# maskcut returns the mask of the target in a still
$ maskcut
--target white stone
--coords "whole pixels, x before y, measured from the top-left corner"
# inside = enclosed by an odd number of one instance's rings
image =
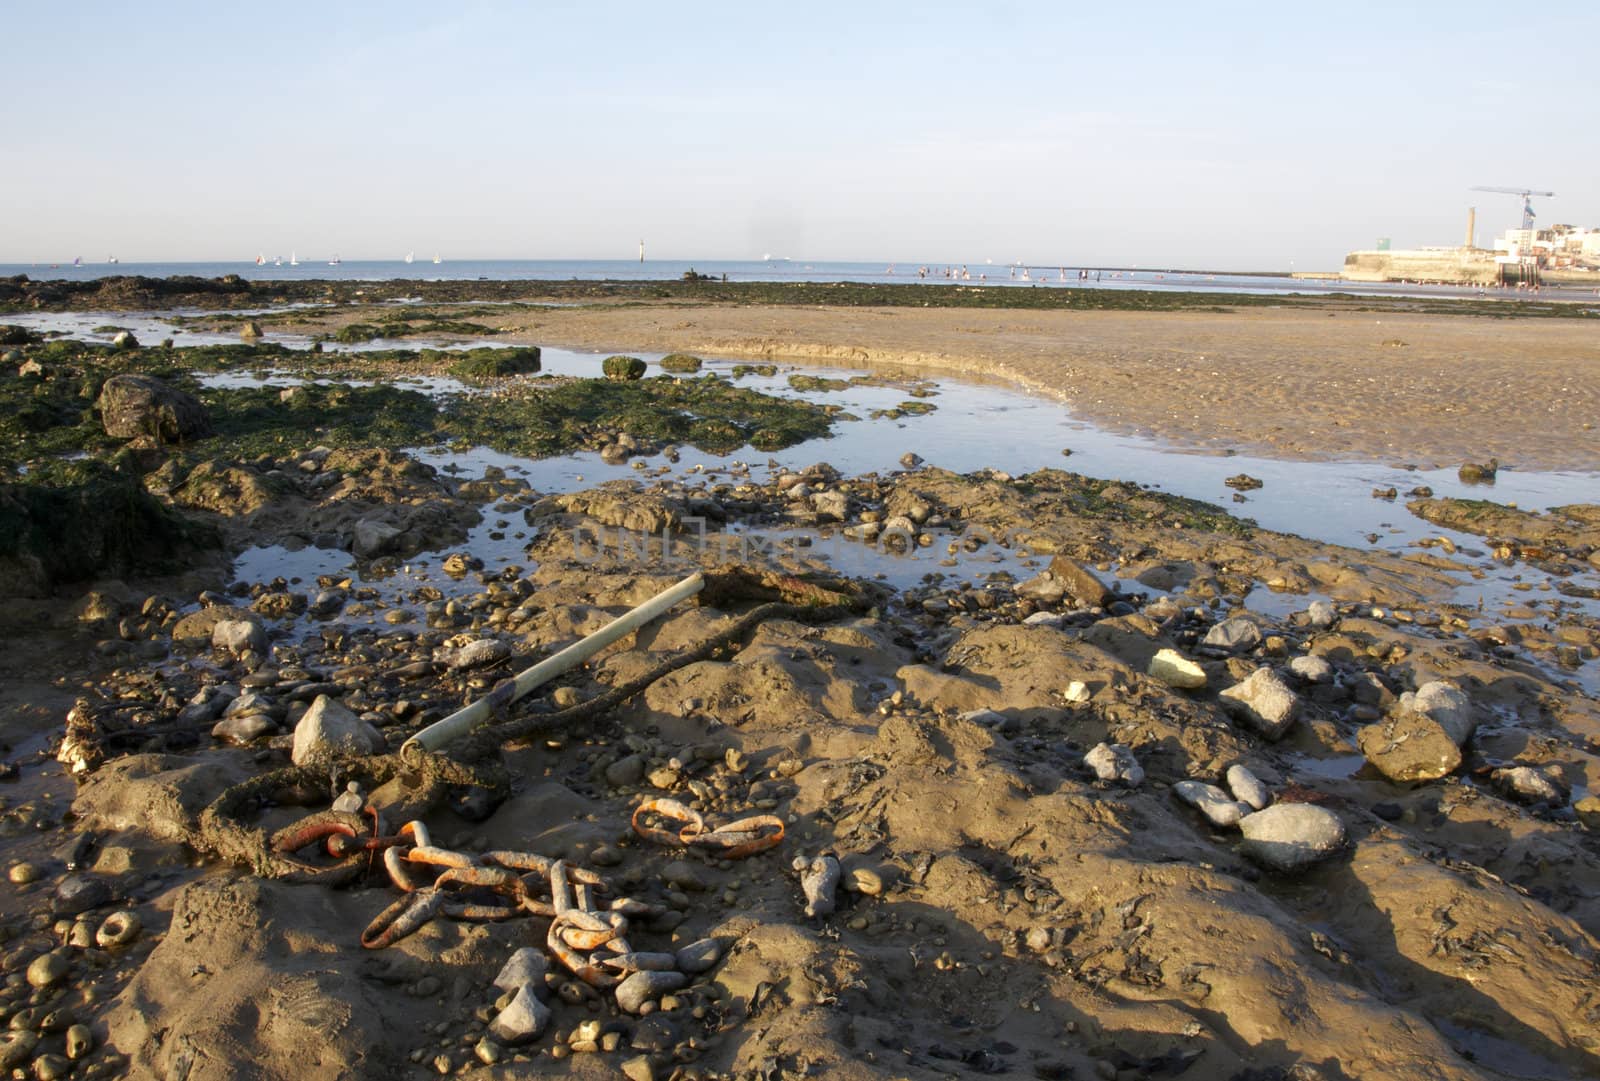
[[[1082,704],[1088,702],[1092,696],[1086,684],[1081,681],[1071,681],[1063,692],[1063,697],[1069,704]]]
[[[1225,649],[1231,652],[1246,652],[1253,649],[1260,644],[1262,637],[1259,629],[1255,623],[1245,617],[1232,617],[1221,622],[1210,628],[1203,641],[1204,646]]]
[[[336,700],[320,694],[296,726],[291,756],[294,764],[300,766],[328,757],[360,756],[380,753],[386,749],[386,740],[377,729],[362,720]]]
[[[265,653],[267,646],[267,638],[264,629],[256,623],[246,620],[223,620],[214,625],[212,635],[212,645],[217,648],[226,649],[236,654],[251,650],[258,653]]]
[[[1234,798],[1246,804],[1255,811],[1263,810],[1271,801],[1271,795],[1266,785],[1242,764],[1235,764],[1228,769],[1225,779]]]
[[[1334,674],[1333,666],[1323,657],[1312,655],[1301,655],[1292,659],[1289,664],[1289,671],[1298,678],[1310,684],[1324,684],[1332,681]]]
[[[1214,825],[1225,828],[1237,826],[1243,817],[1249,814],[1251,809],[1248,805],[1231,799],[1223,790],[1214,785],[1194,780],[1184,780],[1174,785],[1173,792],[1178,798],[1196,808]]]
[[[1418,713],[1434,721],[1458,747],[1464,745],[1475,729],[1475,721],[1469,697],[1455,685],[1442,681],[1433,681],[1420,686],[1416,692],[1408,692],[1400,696],[1398,703],[1400,709]]]
[[[1096,775],[1098,779],[1104,782],[1118,781],[1130,787],[1138,787],[1144,780],[1146,774],[1127,745],[1100,742],[1085,755],[1084,762]]]
[[[1147,670],[1147,674],[1173,687],[1181,689],[1198,689],[1206,686],[1207,678],[1205,671],[1197,664],[1171,648],[1159,650],[1152,658]]]

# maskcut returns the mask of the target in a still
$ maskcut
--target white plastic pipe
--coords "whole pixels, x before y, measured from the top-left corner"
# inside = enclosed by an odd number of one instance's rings
[[[515,677],[509,690],[503,689],[475,702],[425,728],[409,739],[402,750],[418,747],[423,750],[434,751],[487,719],[492,710],[518,700],[548,681],[580,664],[613,642],[642,625],[656,618],[681,601],[700,592],[705,584],[703,573],[697,572],[560,652],[526,669]]]

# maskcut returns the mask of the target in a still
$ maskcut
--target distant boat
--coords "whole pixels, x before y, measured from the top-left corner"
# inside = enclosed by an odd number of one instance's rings
[[[281,256],[276,256],[273,262],[273,266],[282,266],[283,262]]]
[[[296,253],[292,250],[291,255],[290,266],[299,266]]]
[[[341,261],[339,254],[335,254],[333,258],[329,260],[327,265],[334,266],[340,265]]]
[[[436,252],[432,260],[433,264],[437,265],[442,263],[442,260]]]
[[[119,259],[115,255],[110,255],[107,259],[107,263],[114,265],[119,263]]]
[[[414,257],[414,252],[408,252],[404,258],[404,263],[409,264],[413,263]]]
[[[264,254],[258,253],[258,257],[255,261],[255,265],[260,266],[264,265],[266,261],[264,257]]]
[[[83,265],[81,256],[74,258],[72,265],[75,267],[80,267]]]

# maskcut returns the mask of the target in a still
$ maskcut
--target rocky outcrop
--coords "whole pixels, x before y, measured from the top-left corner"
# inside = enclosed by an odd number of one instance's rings
[[[119,439],[142,440],[156,444],[183,443],[212,434],[212,426],[205,408],[197,399],[172,387],[153,376],[126,373],[113,376],[105,382],[96,403],[107,435]]]

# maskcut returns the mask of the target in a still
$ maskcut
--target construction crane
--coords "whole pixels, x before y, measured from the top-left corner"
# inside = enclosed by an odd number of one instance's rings
[[[1519,188],[1488,186],[1480,186],[1470,189],[1476,191],[1510,194],[1522,197],[1523,201],[1523,214],[1521,228],[1528,231],[1534,227],[1535,214],[1531,204],[1531,196],[1549,197],[1554,196],[1554,192]]]

